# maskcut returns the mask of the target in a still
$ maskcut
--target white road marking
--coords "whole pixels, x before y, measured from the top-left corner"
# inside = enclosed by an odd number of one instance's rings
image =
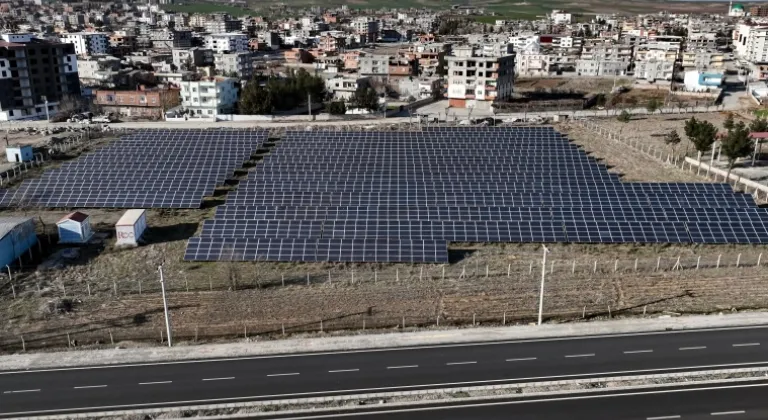
[[[762,329],[768,329],[768,326],[757,325],[753,326],[722,327],[671,331],[654,331],[648,332],[574,336],[550,338],[510,340],[500,341],[427,345],[421,346],[417,345],[397,348],[349,350],[319,352],[315,353],[301,353],[277,355],[237,357],[209,359],[171,361],[114,365],[81,366],[75,367],[64,367],[17,371],[1,371],[0,375],[11,375],[44,372],[69,371],[78,370],[104,369],[189,364],[212,363],[253,360],[305,357],[314,357],[328,355],[374,353],[431,349],[497,346],[501,345],[552,342],[582,341],[609,338],[656,336],[707,333],[723,331],[732,331]]]
[[[533,360],[537,360],[537,358],[535,357],[528,357],[526,358],[518,358],[506,359],[507,362],[528,361]]]
[[[743,347],[754,346],[758,346],[761,344],[759,343],[738,343],[731,346],[736,347]]]
[[[103,388],[108,386],[106,385],[93,385],[91,386],[77,386],[73,388],[76,389],[82,389],[99,388]]]
[[[590,354],[585,354],[567,355],[564,357],[569,358],[577,358],[588,357],[592,357],[596,355],[593,353]]]
[[[621,375],[646,372],[675,371],[685,369],[697,369],[757,365],[763,364],[767,362],[755,362],[751,363],[695,366],[674,368],[605,372],[601,373],[564,375],[544,377],[512,378],[493,380],[427,384],[388,387],[368,388],[296,393],[257,395],[238,397],[188,400],[182,400],[124,405],[116,405],[81,407],[65,409],[29,411],[2,413],[7,416],[38,415],[50,413],[58,413],[87,410],[99,411],[129,408],[166,406],[170,404],[180,405],[205,404],[222,404],[227,402],[247,400],[257,398],[270,398],[303,397],[334,394],[369,392],[378,392],[403,389],[446,387],[461,385],[471,385],[528,380],[538,380],[573,377],[588,377],[600,375]],[[593,395],[557,398],[550,398],[543,400],[530,400],[510,402],[473,404],[459,405],[455,407],[476,407],[523,404],[542,402],[595,399],[626,396],[663,394],[726,389],[740,389],[745,388],[768,387],[768,383],[764,384],[753,384],[735,385],[712,388],[694,388],[671,390],[663,390],[641,391],[630,393],[603,395]],[[366,413],[356,413],[348,415],[337,413],[324,418],[331,418],[368,415]],[[399,412],[413,412],[435,410],[442,409],[432,407],[423,409],[402,410]],[[370,414],[381,414],[380,410]]]
[[[155,382],[151,382],[139,383],[139,385],[146,385],[163,384],[172,383],[172,381],[159,381]]]
[[[41,390],[39,389],[31,389],[27,390],[21,390],[9,391],[5,391],[4,394],[24,393],[34,392],[38,392]]]
[[[281,373],[279,374],[274,374],[266,375],[269,377],[289,376],[301,375],[299,374],[301,373]]]
[[[414,368],[418,368],[418,365],[407,365],[403,366],[392,366],[386,368],[388,369],[399,369]]]
[[[649,417],[648,416],[647,420],[658,420],[677,419],[682,417],[679,415],[671,415],[667,416]]]
[[[463,362],[456,362],[446,363],[446,365],[461,365],[474,364],[478,363],[475,361],[467,361]]]
[[[343,369],[341,370],[332,370],[327,372],[332,373],[336,373],[351,372],[355,372],[360,370],[358,369]]]
[[[698,350],[706,349],[708,347],[704,346],[696,346],[692,347],[683,347],[679,348],[679,351]]]
[[[715,412],[711,413],[712,416],[731,415],[745,414],[745,412],[744,410],[740,410],[738,411],[719,412]]]
[[[625,351],[622,353],[627,354],[633,354],[648,353],[652,353],[653,351],[652,349],[649,349],[645,350],[639,350]]]
[[[210,378],[202,379],[202,381],[212,381],[227,380],[231,380],[236,378],[234,377],[222,377],[220,378]]]

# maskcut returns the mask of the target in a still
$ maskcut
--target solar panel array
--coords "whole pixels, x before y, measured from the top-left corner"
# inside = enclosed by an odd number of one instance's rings
[[[218,260],[414,262],[448,262],[447,242],[691,243],[768,243],[768,209],[757,208],[750,195],[734,193],[728,184],[690,183],[625,183],[551,127],[485,128],[433,128],[418,132],[288,132],[279,145],[249,173],[248,177],[217,211],[213,219],[205,221],[200,236],[191,239],[184,259],[201,261]]]
[[[58,168],[46,171],[40,178],[25,181],[17,190],[2,190],[0,205],[7,207],[26,205],[46,207],[174,208],[199,208],[204,197],[213,195],[215,188],[221,185],[259,149],[267,137],[267,131],[152,130],[144,130],[125,136],[94,152],[62,165]]]

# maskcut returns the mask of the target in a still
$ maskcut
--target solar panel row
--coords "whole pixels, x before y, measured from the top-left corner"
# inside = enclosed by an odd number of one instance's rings
[[[59,168],[47,171],[39,178],[25,181],[17,190],[0,190],[0,206],[8,207],[29,206],[60,207],[166,208],[199,208],[204,197],[213,195],[216,186],[221,185],[259,149],[267,137],[267,131],[218,131],[212,132],[201,130],[146,130],[131,134],[74,161],[62,164]]]
[[[397,246],[416,243],[441,245],[453,242],[699,243],[768,243],[768,210],[757,208],[749,194],[735,194],[727,184],[623,183],[602,164],[591,158],[551,127],[481,128],[434,127],[418,132],[322,132],[288,131],[274,151],[264,158],[217,211],[213,219],[205,222],[199,238],[190,241],[185,260],[363,261],[384,262],[393,260],[370,251],[370,244],[386,241]],[[447,262],[447,252],[428,256],[407,246],[399,255],[415,252],[406,262]],[[333,254],[306,252],[318,241],[338,241]],[[264,249],[280,240],[280,251]],[[304,247],[300,252],[293,252],[297,244]],[[223,252],[237,247],[237,253]]]

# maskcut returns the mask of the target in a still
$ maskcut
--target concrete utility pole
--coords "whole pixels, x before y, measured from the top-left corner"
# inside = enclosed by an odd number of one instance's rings
[[[542,268],[540,290],[539,306],[538,321],[538,325],[542,324],[543,305],[544,295],[545,278],[546,270],[546,257],[549,252],[548,248],[544,245],[542,245],[543,249],[543,253]]]
[[[168,346],[171,347],[172,345],[172,334],[167,302],[162,265],[158,266],[158,270],[160,278],[161,289],[164,308],[164,312],[168,342]]]

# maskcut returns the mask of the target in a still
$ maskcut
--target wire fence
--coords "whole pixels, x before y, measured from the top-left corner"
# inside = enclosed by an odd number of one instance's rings
[[[295,270],[278,275],[262,275],[242,269],[232,279],[226,275],[188,278],[187,272],[166,272],[165,281],[173,314],[184,310],[184,303],[200,302],[193,296],[213,292],[255,289],[270,294],[269,289],[285,289],[298,299],[304,296],[297,288],[305,289],[307,296],[348,297],[361,296],[357,293],[336,293],[337,290],[356,290],[376,301],[376,295],[387,291],[402,295],[432,290],[454,291],[461,299],[472,296],[466,304],[456,305],[445,311],[426,308],[376,306],[368,301],[349,306],[357,309],[351,313],[317,310],[309,317],[296,300],[296,311],[282,311],[235,322],[184,322],[173,328],[176,341],[203,342],[223,339],[273,337],[302,333],[326,333],[342,330],[358,333],[369,330],[392,330],[399,331],[450,326],[504,325],[535,322],[537,314],[537,295],[542,272],[547,283],[544,318],[562,321],[663,312],[670,306],[656,303],[663,300],[648,299],[637,305],[638,298],[622,299],[614,295],[613,282],[620,278],[630,292],[636,286],[647,288],[664,278],[688,278],[702,285],[696,292],[715,293],[707,283],[712,278],[732,278],[730,292],[735,296],[751,292],[758,298],[765,292],[753,289],[763,276],[765,263],[762,252],[733,253],[636,258],[549,260],[543,267],[541,259],[514,262],[506,264],[400,265],[383,268],[336,268],[321,274],[317,272],[302,274]],[[106,345],[128,341],[161,343],[165,339],[159,295],[160,288],[157,276],[137,276],[81,282],[43,281],[35,282],[35,276],[4,284],[1,292],[6,303],[29,296],[46,296],[52,313],[68,313],[78,300],[87,299],[108,302],[144,295],[154,303],[151,310],[103,322],[86,322],[80,325],[39,330],[20,330],[0,336],[0,350],[8,352],[50,347]],[[512,300],[508,294],[493,301],[480,300],[475,297],[502,291],[526,296]],[[736,297],[732,302],[745,302],[744,298]],[[668,300],[671,292],[667,291],[661,294]],[[258,295],[252,295],[256,306],[259,302]],[[630,285],[629,276],[638,279]],[[739,278],[749,279],[740,285]],[[690,287],[690,281],[680,288]]]

